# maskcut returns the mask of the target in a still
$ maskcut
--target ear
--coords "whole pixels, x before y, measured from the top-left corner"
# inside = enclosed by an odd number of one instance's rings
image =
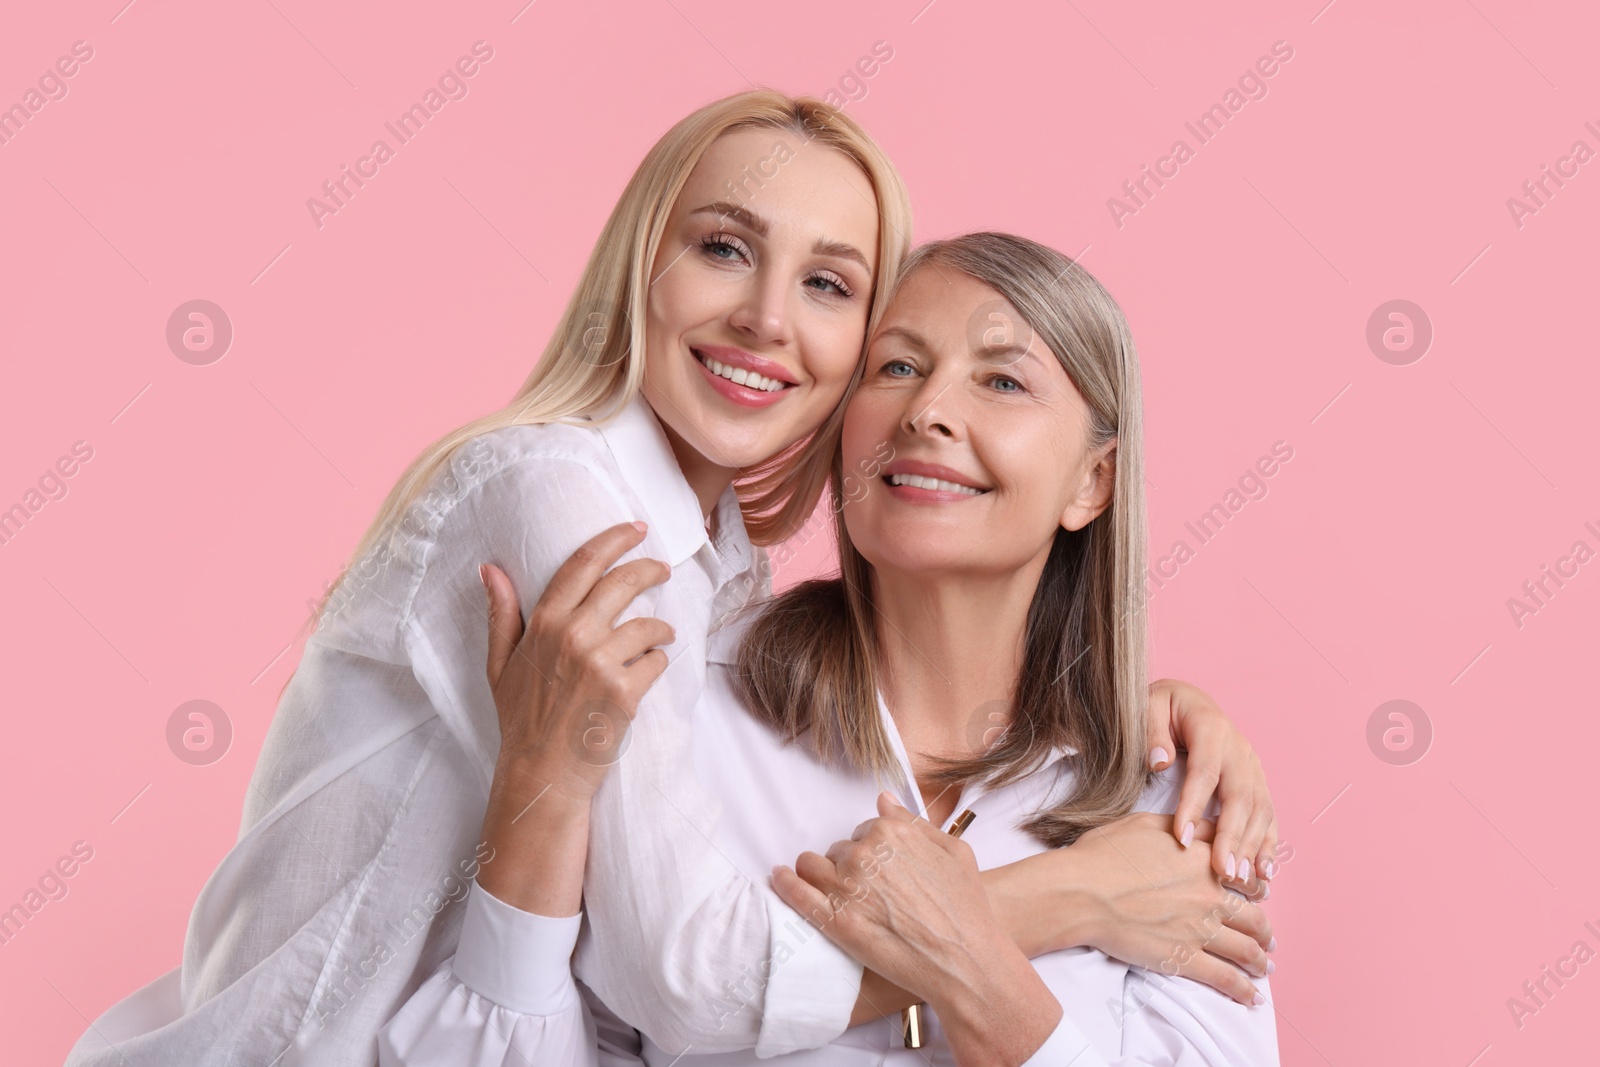
[[[1113,438],[1110,442],[1088,457],[1088,465],[1080,481],[1077,493],[1063,513],[1060,525],[1065,529],[1075,531],[1083,528],[1104,512],[1111,502],[1115,486],[1116,472],[1117,439]]]

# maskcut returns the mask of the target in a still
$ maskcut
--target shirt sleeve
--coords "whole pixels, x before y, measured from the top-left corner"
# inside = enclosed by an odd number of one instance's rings
[[[1109,1058],[1100,1052],[1078,1026],[1070,1010],[1064,1013],[1054,1032],[1025,1063],[1024,1067],[1173,1067],[1277,1067],[1279,1061],[1273,1004],[1266,979],[1251,979],[1267,1002],[1256,1006],[1241,1005],[1216,990],[1195,981],[1130,967],[1120,1003],[1074,1005],[1073,1010],[1113,1011],[1121,1038],[1121,1049]]]
[[[608,1016],[604,1045],[594,1017],[570,971],[570,957],[581,926],[581,916],[551,918],[524,911],[502,902],[475,883],[468,897],[457,953],[433,974],[378,1034],[379,1067],[597,1067],[617,1067],[644,1062],[637,1056],[637,1037],[617,1029]]]

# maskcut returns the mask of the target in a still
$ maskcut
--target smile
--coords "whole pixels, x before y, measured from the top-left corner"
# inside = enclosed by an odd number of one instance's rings
[[[768,393],[777,392],[787,387],[787,383],[763,376],[755,372],[731,366],[705,356],[698,352],[693,352],[696,358],[710,373],[745,387]]]
[[[905,473],[896,473],[883,476],[883,480],[891,487],[910,488],[935,493],[947,493],[970,497],[979,496],[991,491],[954,482],[921,475]]]

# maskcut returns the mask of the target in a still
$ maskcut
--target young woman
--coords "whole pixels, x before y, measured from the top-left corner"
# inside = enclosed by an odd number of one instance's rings
[[[1217,923],[1205,948],[1237,958],[1234,978],[1247,994],[1231,1001],[1178,974],[1187,962],[1176,953],[1147,970],[1085,948],[1048,951],[1031,962],[992,909],[978,870],[1047,854],[1134,810],[1173,811],[1181,773],[1177,765],[1154,777],[1145,766],[1144,520],[1139,376],[1132,340],[1117,305],[1089,274],[1051,249],[1008,235],[976,234],[927,246],[912,255],[848,406],[834,468],[833,499],[842,500],[846,473],[888,445],[892,453],[866,491],[840,511],[841,578],[804,583],[713,636],[710,677],[694,718],[694,770],[724,809],[710,839],[727,864],[754,882],[772,868],[775,890],[828,937],[794,924],[775,933],[765,967],[747,987],[732,960],[713,969],[732,981],[725,1007],[805,990],[842,1022],[823,1047],[777,1057],[796,1064],[881,1064],[899,1045],[896,1025],[883,1019],[842,1026],[864,966],[928,1004],[929,1062],[973,1064],[1277,1064],[1262,945]],[[398,1066],[756,1064],[758,1052],[667,1048],[623,1022],[602,995],[575,987],[566,964],[580,921],[531,914],[496,900],[475,888],[455,964],[441,968],[380,1036],[381,1063]],[[541,612],[575,607],[596,575],[575,567],[550,588]],[[701,873],[689,868],[627,889],[641,901]],[[971,708],[1001,707],[999,737],[974,736]],[[502,641],[490,674],[534,677]],[[565,624],[574,633],[624,602],[616,585],[600,594],[599,617]],[[533,721],[555,727],[567,701],[535,701]],[[827,830],[844,840],[774,869]],[[940,831],[963,809],[977,816],[960,842]],[[580,693],[545,652],[553,689]],[[623,984],[643,989],[673,977],[648,971]],[[993,312],[1009,330],[973,330]],[[527,693],[507,686],[509,707]]]
[[[620,198],[545,353],[511,404],[444,436],[403,474],[328,600],[282,697],[247,796],[240,839],[207,883],[191,916],[182,966],[112,1008],[81,1039],[69,1063],[361,1063],[375,1058],[375,1032],[456,947],[461,902],[476,878],[532,911],[568,905],[517,895],[522,872],[555,862],[563,828],[591,818],[580,775],[545,773],[560,760],[591,758],[584,738],[532,738],[503,731],[481,669],[487,652],[476,572],[481,560],[498,560],[530,608],[562,562],[599,531],[627,520],[650,525],[635,553],[668,564],[634,563],[624,576],[649,589],[624,611],[623,640],[668,646],[615,671],[590,727],[603,730],[637,709],[629,753],[594,800],[588,907],[594,970],[617,974],[635,950],[665,964],[750,952],[740,930],[701,936],[663,918],[690,914],[707,901],[745,900],[737,883],[698,885],[638,908],[619,892],[664,859],[652,846],[666,812],[682,813],[696,826],[715,814],[712,802],[684,773],[711,625],[767,588],[762,544],[779,542],[808,518],[826,479],[844,394],[906,247],[910,209],[895,169],[852,120],[824,105],[759,91],[719,100],[680,122],[649,152]],[[1249,746],[1203,706],[1188,744],[1222,774],[1223,812],[1242,856],[1270,852],[1271,817]],[[687,967],[660,999],[640,997],[638,1018],[652,1033],[703,1020],[671,1009],[707,1000],[708,972]]]

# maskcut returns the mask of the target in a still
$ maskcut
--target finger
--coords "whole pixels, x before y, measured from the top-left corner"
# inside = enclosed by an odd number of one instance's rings
[[[641,616],[626,621],[617,627],[604,645],[604,655],[611,658],[613,662],[626,665],[650,649],[675,642],[675,630],[669,623],[651,616]]]
[[[1264,951],[1270,951],[1275,948],[1275,938],[1270,920],[1262,907],[1252,903],[1229,909],[1224,907],[1222,920],[1225,927],[1252,940]]]
[[[600,578],[585,598],[580,610],[587,612],[607,625],[611,625],[620,613],[637,597],[653,586],[661,584],[671,577],[671,567],[663,561],[641,557],[613,567]]]
[[[1278,833],[1278,826],[1275,811],[1269,816],[1267,828],[1259,855],[1258,865],[1265,873],[1265,877],[1269,879],[1274,878],[1278,874],[1277,851],[1279,842]]]
[[[631,720],[636,713],[638,704],[644,694],[660,677],[671,663],[665,651],[654,648],[645,652],[632,662],[623,667],[628,706],[625,710]]]
[[[644,538],[644,523],[620,523],[601,532],[584,543],[556,570],[539,601],[540,608],[548,611],[553,618],[564,619],[580,606],[606,571],[627,551],[637,546]]]
[[[487,673],[491,687],[497,686],[499,679],[523,634],[523,624],[520,605],[508,576],[494,564],[482,564],[479,569],[488,597],[488,644]]]
[[[1179,974],[1213,987],[1241,1004],[1251,1005],[1258,996],[1258,992],[1247,974],[1236,965],[1204,951],[1193,954],[1179,969]]]
[[[1193,832],[1190,828],[1199,822],[1215,790],[1220,772],[1220,760],[1206,757],[1203,748],[1198,758],[1194,752],[1190,753],[1186,766],[1179,802],[1174,815],[1174,832],[1180,843],[1186,846]]]
[[[1146,750],[1149,754],[1148,765],[1151,770],[1160,771],[1170,766],[1177,747],[1172,735],[1171,724],[1171,689],[1159,682],[1152,683],[1147,720],[1147,739]]]
[[[1272,815],[1269,801],[1264,790],[1256,793],[1251,815],[1240,837],[1239,853],[1245,862],[1251,863],[1256,877],[1265,877],[1261,867],[1261,853],[1267,827],[1271,821]]]
[[[1263,948],[1255,939],[1229,929],[1223,929],[1213,936],[1205,946],[1207,953],[1233,965],[1254,977],[1263,978],[1275,970],[1275,965]]]
[[[815,926],[822,928],[833,918],[833,910],[827,895],[804,880],[791,868],[780,865],[773,868],[771,882],[774,891],[784,903],[799,913]]]
[[[836,863],[826,857],[809,850],[800,854],[793,866],[796,874],[822,893],[840,897],[846,896],[841,891],[841,881]]]
[[[1213,870],[1232,882],[1242,882],[1247,876],[1239,862],[1246,858],[1241,848],[1241,838],[1254,806],[1253,793],[1240,794],[1231,787],[1228,781],[1224,781],[1217,792],[1221,810],[1217,819],[1217,831],[1213,846]]]

